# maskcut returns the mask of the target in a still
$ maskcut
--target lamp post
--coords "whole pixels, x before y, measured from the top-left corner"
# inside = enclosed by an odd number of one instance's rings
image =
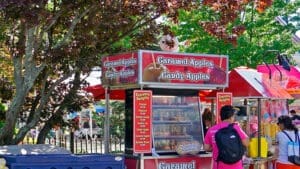
[[[280,54],[278,50],[267,50],[264,54],[264,56],[268,55],[266,54],[272,53],[276,53],[276,57],[278,61],[278,64],[284,69],[288,71],[290,71],[290,65],[288,60],[286,54]],[[269,71],[269,78],[271,81],[272,75],[272,71],[268,63],[266,62],[264,57],[263,56],[263,61],[264,63],[267,67]],[[280,80],[282,80],[282,73],[281,71],[277,66],[274,61],[275,58],[273,58],[272,61],[273,66],[279,71],[280,75]]]
[[[104,143],[105,147],[104,151],[106,155],[107,154],[109,153],[110,143],[110,119],[109,121],[110,113],[109,99],[110,93],[110,88],[108,87],[106,87],[105,90],[106,107],[105,115],[104,132]]]
[[[288,71],[290,71],[290,66],[289,61],[286,54],[280,54],[278,52],[277,58],[280,66],[281,65],[283,68],[284,69]]]

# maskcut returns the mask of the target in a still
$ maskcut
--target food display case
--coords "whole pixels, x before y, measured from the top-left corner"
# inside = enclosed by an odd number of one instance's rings
[[[207,169],[211,169],[211,153],[203,152],[203,131],[201,119],[201,110],[199,94],[200,90],[214,90],[218,88],[224,88],[228,86],[228,56],[224,55],[195,54],[179,53],[159,51],[139,50],[140,51],[102,57],[102,84],[106,87],[107,91],[125,89],[125,164],[128,169],[141,169],[186,168],[197,169],[195,168]]]
[[[182,144],[191,142],[196,140],[201,146],[203,143],[203,139],[202,134],[200,114],[198,97],[176,96],[153,96],[153,107],[152,105],[153,113],[153,120],[152,118],[153,126],[153,148],[156,153],[176,153],[177,146]]]

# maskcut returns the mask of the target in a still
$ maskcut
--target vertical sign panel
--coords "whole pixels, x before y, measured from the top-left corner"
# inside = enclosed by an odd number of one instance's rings
[[[220,114],[221,108],[225,105],[232,105],[232,93],[226,92],[218,92],[217,95],[216,110],[216,117],[217,123],[221,122]]]
[[[133,99],[134,103],[134,117],[133,115],[134,120],[134,124],[133,143],[133,149],[134,153],[150,153],[152,148],[152,91],[150,90],[135,90]]]

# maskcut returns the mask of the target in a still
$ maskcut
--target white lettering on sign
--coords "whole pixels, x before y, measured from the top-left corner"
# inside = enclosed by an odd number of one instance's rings
[[[158,166],[158,169],[196,169],[196,165],[195,161],[190,161],[192,162],[186,162],[176,163],[172,163],[160,162]]]
[[[161,74],[161,78],[166,79],[176,79],[183,80],[184,79],[184,75],[180,72],[164,72]]]
[[[105,68],[112,67],[126,66],[125,67],[132,65],[136,65],[137,63],[137,59],[135,58],[130,58],[128,59],[121,59],[113,61],[104,61],[103,65]]]
[[[214,64],[213,62],[206,59],[202,59],[188,58],[172,58],[166,57],[159,55],[158,55],[157,59],[157,63],[165,65],[171,65],[188,66],[192,66],[197,68],[206,67],[210,68],[214,66]]]
[[[188,72],[186,75],[186,79],[188,80],[195,81],[204,80],[208,80],[210,79],[210,75],[205,73],[194,73]]]

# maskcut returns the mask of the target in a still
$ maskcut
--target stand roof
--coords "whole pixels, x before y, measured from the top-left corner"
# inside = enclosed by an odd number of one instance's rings
[[[233,97],[250,98],[255,98],[278,99],[292,99],[293,97],[282,87],[275,81],[269,78],[268,74],[266,74],[258,72],[254,69],[243,67],[239,67],[234,69],[229,73],[229,86],[223,90],[216,90],[209,94],[207,97],[216,97],[216,93],[224,91],[225,92],[231,92]]]
[[[101,84],[97,84],[99,85],[90,86],[84,89],[87,92],[92,93],[92,94],[94,98],[94,100],[98,100],[105,99],[105,89]],[[111,90],[109,91],[109,95],[110,99],[115,100],[124,100],[125,98],[125,90],[120,89],[118,90]]]
[[[294,66],[290,66],[290,71],[288,71],[284,69],[279,65],[275,65],[271,64],[273,65],[260,65],[257,66],[257,70],[258,72],[267,73],[271,76],[271,78],[278,82],[287,92],[295,98],[300,98],[300,70],[298,67]]]

